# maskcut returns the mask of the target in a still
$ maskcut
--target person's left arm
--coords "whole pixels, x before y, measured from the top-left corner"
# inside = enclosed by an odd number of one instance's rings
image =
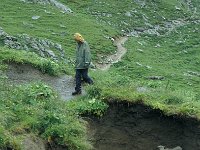
[[[85,43],[85,49],[84,47],[85,51],[85,55],[84,62],[86,67],[89,67],[91,61],[91,57],[90,48],[88,44],[89,43]]]

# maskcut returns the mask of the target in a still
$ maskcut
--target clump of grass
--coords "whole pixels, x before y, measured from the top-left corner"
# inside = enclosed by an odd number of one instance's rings
[[[48,86],[42,83],[34,83],[30,84],[16,87],[9,86],[11,87],[6,86],[9,92],[7,92],[5,87],[0,93],[3,94],[7,93],[1,100],[0,98],[1,104],[0,111],[1,109],[0,134],[1,148],[5,148],[20,149],[20,142],[15,141],[14,139],[21,135],[29,133],[33,133],[42,138],[51,144],[60,145],[70,149],[74,149],[87,150],[91,148],[91,146],[87,140],[85,123],[78,118],[76,113],[72,110],[71,110],[66,106],[64,101],[59,100],[56,93]],[[2,80],[1,80],[0,84],[4,84]]]
[[[59,65],[59,63],[55,62],[50,59],[40,57],[36,54],[32,52],[29,52],[21,50],[20,51],[4,48],[0,48],[0,63],[2,67],[2,70],[7,68],[2,64],[4,63],[13,63],[13,62],[21,64],[30,64],[35,67],[42,71],[41,72],[50,74],[51,75],[58,75],[62,73],[63,72],[67,72],[67,65],[68,67],[67,63],[64,69],[63,65]]]
[[[168,97],[168,98],[164,100],[164,103],[169,104],[179,104],[183,102],[183,101],[180,97],[176,96],[170,96],[172,97]]]
[[[88,114],[93,115],[99,117],[103,116],[104,112],[107,110],[108,106],[105,102],[100,99],[96,98],[85,97],[84,99],[78,99],[75,101],[71,101],[67,103],[67,107],[74,111],[80,115],[90,115]]]

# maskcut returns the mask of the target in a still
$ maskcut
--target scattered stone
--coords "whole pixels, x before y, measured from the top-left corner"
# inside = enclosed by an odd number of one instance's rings
[[[135,2],[136,3],[141,6],[142,9],[146,4],[146,1],[142,0],[134,0]]]
[[[139,66],[144,66],[138,62],[135,63]]]
[[[55,59],[56,59],[56,56],[53,51],[49,50],[46,50],[47,55],[52,58]]]
[[[138,41],[138,44],[143,45],[143,43]]]
[[[145,25],[151,28],[153,28],[153,25],[147,22],[145,22]]]
[[[41,17],[39,16],[32,16],[32,19],[35,20],[39,19]]]
[[[62,25],[59,26],[62,28],[66,28],[66,26]]]
[[[200,77],[200,73],[198,72],[191,71],[187,71],[188,74],[193,76],[197,76]]]
[[[151,77],[147,77],[147,79],[156,80],[163,80],[165,78],[162,76],[149,76]]]
[[[160,145],[156,148],[158,148],[158,150],[181,150],[183,149],[179,146],[178,146],[174,148],[165,148],[165,146]]]
[[[128,34],[126,35],[128,36],[139,37],[139,36],[141,33],[137,31],[134,30],[132,31]]]
[[[138,87],[136,88],[137,92],[143,93],[148,92],[148,89],[145,87]]]
[[[156,44],[155,48],[156,47],[157,48],[162,46],[160,44]]]
[[[176,11],[177,10],[181,10],[182,9],[177,6],[175,6]]]
[[[145,30],[145,28],[141,27],[137,27],[133,30],[140,32],[144,32]]]
[[[178,20],[174,20],[163,22],[162,27],[161,25],[157,25],[153,26],[146,21],[145,24],[147,27],[151,27],[148,29],[137,27],[135,27],[132,31],[127,34],[127,36],[133,36],[137,37],[142,34],[146,34],[151,35],[161,36],[166,34],[167,35],[173,31],[177,29],[176,28],[189,24],[191,21],[184,19],[186,20],[182,19],[176,19]],[[194,21],[197,22],[199,24],[200,21]]]
[[[27,27],[32,28],[34,27],[33,24],[28,23],[23,21],[23,25]]]
[[[142,15],[144,20],[147,22],[148,21],[148,17],[144,14]]]
[[[186,54],[189,52],[186,50],[181,50],[183,51],[179,51],[178,54],[184,54],[182,53]]]
[[[52,5],[58,8],[64,13],[72,13],[73,11],[68,7],[63,4],[62,3],[55,0],[21,0],[22,2],[33,3],[38,3],[44,5]]]
[[[46,10],[43,10],[46,12],[44,13],[51,14],[51,12]]]
[[[1,27],[0,28],[0,38],[4,38],[8,36],[8,34],[6,32],[5,33]]]
[[[130,12],[126,12],[125,15],[126,16],[131,17],[132,16]]]
[[[145,52],[141,49],[136,49],[140,52]]]
[[[185,42],[186,41],[175,41],[176,44],[181,44]]]
[[[67,7],[63,4],[55,0],[49,0],[50,3],[63,11],[63,13],[72,13],[72,10],[68,7]]]
[[[152,67],[147,65],[146,68],[151,69],[152,69]]]
[[[56,61],[60,58],[63,59],[64,59],[64,50],[63,50],[61,45],[57,43],[53,43],[53,42],[47,39],[40,39],[32,37],[26,34],[20,34],[15,37],[13,36],[8,35],[6,32],[5,33],[1,27],[0,28],[0,39],[2,39],[5,45],[6,46],[10,48],[20,50],[33,51],[40,55],[42,57],[49,57]],[[54,52],[54,51],[57,51],[61,54],[58,56],[56,56]]]
[[[163,16],[161,17],[165,20],[167,19]]]
[[[160,36],[160,34],[157,29],[149,29],[144,31],[145,34],[154,35]]]

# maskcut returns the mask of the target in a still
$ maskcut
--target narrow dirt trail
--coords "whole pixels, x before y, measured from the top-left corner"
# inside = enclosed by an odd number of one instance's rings
[[[98,64],[96,65],[98,69],[103,70],[101,71],[105,71],[109,69],[111,65],[120,61],[121,61],[122,57],[126,54],[127,50],[124,46],[123,48],[123,44],[128,40],[128,37],[126,36],[122,37],[120,37],[114,40],[114,44],[117,48],[117,52],[114,54],[107,57],[107,58],[105,59],[109,61],[106,63]]]
[[[64,75],[59,77],[51,76],[47,74],[44,74],[32,66],[27,64],[19,64],[11,63],[13,64],[9,64],[8,69],[6,73],[10,83],[13,84],[17,85],[22,84],[27,84],[33,82],[43,82],[48,85],[52,87],[57,92],[61,99],[65,100],[69,100],[73,98],[74,97],[70,94],[73,92],[74,88],[74,79],[72,76]]]
[[[75,97],[70,94],[74,91],[75,84],[74,82],[74,78],[71,76],[64,75],[59,77],[52,76],[45,74],[42,73],[38,70],[30,65],[26,64],[20,64],[10,63],[7,71],[6,74],[8,77],[9,82],[12,84],[18,85],[21,84],[27,84],[32,82],[36,82],[40,81],[45,83],[53,88],[57,92],[61,99],[66,100],[66,101],[74,98]],[[108,59],[112,60],[112,63],[105,64],[97,66],[98,69],[103,70],[108,70],[112,64],[117,62],[121,60],[122,56],[126,53],[126,49],[123,46],[124,42],[129,38],[126,37],[123,37],[116,39],[114,42],[117,48],[117,53],[112,55],[107,58]],[[84,90],[84,86],[83,89],[83,94],[85,94]]]

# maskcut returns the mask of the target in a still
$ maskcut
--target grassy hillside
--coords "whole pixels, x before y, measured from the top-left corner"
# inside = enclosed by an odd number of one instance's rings
[[[117,1],[112,0],[90,1],[71,1],[67,2],[63,0],[60,0],[64,3],[68,5],[77,12],[83,14],[91,15],[94,18],[99,22],[103,24],[105,24],[113,26],[113,27],[123,31],[128,32],[132,31],[134,28],[139,27],[143,27],[148,28],[152,26],[150,25],[160,24],[164,21],[169,20],[174,20],[178,18],[185,18],[190,17],[193,12],[191,12],[186,4],[186,2],[182,1],[168,0],[170,1],[161,0],[155,1],[149,0],[151,1],[139,1],[135,0]],[[196,6],[197,6],[198,1],[196,1],[192,3]]]
[[[123,1],[115,0],[85,1],[75,0],[58,0],[71,8],[73,13],[64,13],[54,6],[34,3],[27,3],[17,0],[1,0],[0,9],[0,27],[10,36],[15,38],[23,34],[39,39],[47,39],[55,43],[59,43],[63,48],[65,53],[64,57],[65,61],[61,60],[57,62],[49,58],[43,58],[33,52],[11,49],[5,46],[5,42],[2,36],[0,36],[0,97],[1,104],[0,123],[0,149],[12,148],[15,149],[23,149],[22,141],[27,134],[35,136],[45,140],[48,144],[54,144],[74,150],[78,149],[83,150],[91,149],[91,144],[87,141],[86,132],[86,125],[84,121],[80,119],[79,115],[85,113],[91,113],[95,115],[102,116],[108,105],[104,102],[113,101],[141,102],[148,105],[153,108],[163,110],[166,114],[171,115],[175,114],[184,115],[200,118],[200,46],[199,41],[200,37],[199,32],[200,28],[200,2],[195,0],[190,3],[184,0],[150,0],[146,1],[130,0]],[[83,34],[84,38],[89,42],[93,56],[93,61],[97,63],[100,55],[108,55],[115,52],[116,48],[110,39],[112,37],[128,35],[128,40],[123,46],[127,48],[127,52],[121,61],[111,66],[110,70],[106,71],[95,70],[90,72],[95,82],[94,85],[87,87],[87,95],[67,103],[60,100],[56,93],[48,86],[43,83],[31,83],[27,85],[15,86],[11,86],[3,72],[7,69],[7,62],[26,63],[30,64],[42,71],[51,75],[58,75],[62,73],[74,74],[73,63],[74,55],[75,43],[73,39],[73,35],[76,31]],[[33,16],[39,16],[39,19],[32,19]]]
[[[114,51],[114,47],[113,47],[111,42],[104,37],[109,36],[113,36],[117,35],[117,30],[110,27],[97,24],[95,20],[91,19],[91,17],[84,14],[80,14],[75,12],[74,14],[64,14],[58,9],[52,6],[20,2],[21,1],[15,0],[11,1],[3,0],[0,5],[1,13],[1,18],[0,25],[6,33],[10,35],[15,36],[19,34],[27,34],[33,37],[36,37],[42,39],[46,38],[55,42],[61,44],[65,51],[66,58],[74,56],[75,43],[73,39],[73,34],[79,31],[90,44],[92,51],[95,59],[96,53],[109,53]],[[39,16],[41,17],[37,20],[32,19],[33,16]]]

